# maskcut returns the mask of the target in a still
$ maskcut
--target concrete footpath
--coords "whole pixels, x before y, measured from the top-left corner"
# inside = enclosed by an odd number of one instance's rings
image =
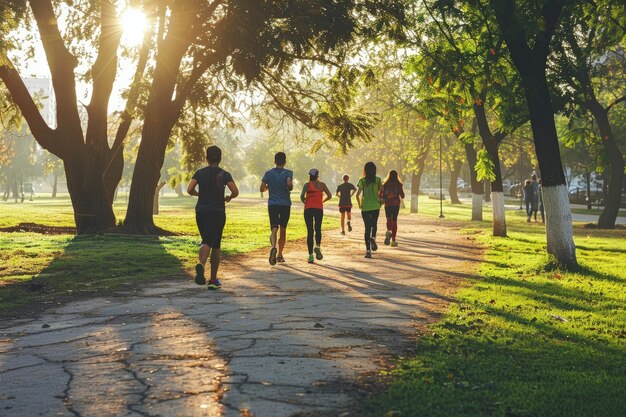
[[[226,260],[221,271],[224,288],[213,292],[194,284],[192,280],[150,283],[141,289],[118,292],[108,297],[73,302],[50,310],[41,316],[0,322],[0,416],[254,416],[265,417],[310,416],[356,416],[353,405],[367,394],[365,382],[388,363],[392,355],[409,353],[418,328],[436,319],[463,277],[476,266],[482,254],[471,236],[460,235],[456,226],[405,216],[400,218],[399,248],[382,246],[383,218],[379,223],[379,250],[372,259],[364,259],[361,216],[355,216],[355,230],[346,237],[336,231],[326,233],[323,243],[324,259],[314,264],[306,264],[306,243],[289,241],[285,254],[287,262],[273,267],[267,263],[267,250]]]

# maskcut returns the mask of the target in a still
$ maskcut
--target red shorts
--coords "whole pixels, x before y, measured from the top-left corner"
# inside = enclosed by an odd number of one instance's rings
[[[339,209],[340,213],[342,213],[346,212],[351,213],[352,205],[348,206],[340,206]]]

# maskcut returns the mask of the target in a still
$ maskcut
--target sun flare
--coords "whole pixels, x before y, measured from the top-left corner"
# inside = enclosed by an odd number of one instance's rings
[[[121,40],[122,44],[129,46],[138,46],[142,41],[146,27],[146,17],[144,13],[137,9],[129,8],[124,11],[121,17],[121,22],[123,30],[123,34]]]

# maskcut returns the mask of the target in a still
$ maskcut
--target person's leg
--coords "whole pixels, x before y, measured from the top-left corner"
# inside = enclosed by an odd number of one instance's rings
[[[363,211],[361,212],[364,223],[365,228],[364,237],[366,248],[367,251],[370,252],[371,248],[370,246],[371,242],[370,240],[371,234],[370,220],[371,216],[369,211]]]
[[[217,280],[217,275],[219,267],[221,255],[221,248],[212,248],[210,256],[210,270],[211,276],[210,281],[214,281]]]
[[[393,223],[393,215],[392,217],[393,211],[393,207],[385,205],[386,225],[386,230],[384,243],[385,245],[389,245],[391,240],[392,235]]]
[[[392,241],[394,241],[395,243],[397,231],[397,223],[399,212],[400,207],[398,205],[397,207],[393,207],[392,220]]]
[[[307,242],[308,254],[311,255],[313,254],[314,227],[313,223],[314,219],[312,209],[304,209],[304,218],[306,226],[307,232]]]
[[[281,257],[283,256],[283,250],[285,246],[286,242],[286,231],[290,216],[290,206],[281,206],[280,230],[278,244],[278,256]]]
[[[545,223],[545,214],[543,204],[541,204],[540,207],[540,211],[542,222],[543,223]]]
[[[206,281],[204,274],[205,269],[205,265],[210,252],[210,249],[207,243],[209,238],[209,230],[207,222],[207,217],[205,213],[196,213],[196,223],[202,239],[201,247],[199,248],[198,261],[195,268],[196,272],[195,281],[198,285],[204,285]]]
[[[346,212],[341,209],[340,208],[341,216],[341,226],[342,234],[345,234],[345,222]]]
[[[277,239],[277,235],[279,228],[278,226],[272,226],[271,229],[270,241],[271,245],[273,248],[276,247]]]
[[[314,218],[315,240],[316,246],[314,249],[315,255],[318,260],[324,259],[320,248],[322,237],[322,232],[321,230],[323,218],[323,209],[313,209],[314,211],[313,216],[314,214]]]
[[[202,264],[203,266],[206,265],[207,260],[209,257],[211,249],[208,245],[203,243],[200,247],[199,252],[199,256],[198,263]]]
[[[314,221],[315,219],[315,238],[316,246],[320,247],[322,238],[322,229],[323,215],[323,211],[324,210],[321,209],[317,210],[316,209]]]
[[[346,209],[347,217],[347,222],[348,232],[350,232],[352,231],[351,220],[351,208],[352,208],[351,206]]]
[[[380,210],[373,210],[372,213],[372,231],[371,235],[374,240],[376,239],[377,231],[377,224],[379,216]]]

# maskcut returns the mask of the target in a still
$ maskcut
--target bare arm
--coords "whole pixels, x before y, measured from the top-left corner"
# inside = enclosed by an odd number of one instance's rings
[[[323,191],[326,195],[327,196],[325,200],[322,202],[325,202],[331,200],[333,196],[332,195],[332,194],[325,183],[322,183],[323,187]]]
[[[300,197],[300,201],[301,199],[302,203],[306,203],[306,192],[308,187],[308,183],[306,184],[305,184],[303,188]]]
[[[287,187],[289,191],[292,191],[293,189],[293,181],[291,177],[288,177],[287,180]]]
[[[192,179],[189,184],[187,190],[188,194],[192,196],[198,196],[199,194],[197,190],[196,191],[196,187],[198,183],[196,179]]]
[[[361,200],[361,194],[363,190],[363,188],[359,186],[356,194],[356,198],[357,202],[359,208],[361,208],[362,203]]]
[[[400,196],[403,200],[405,198],[405,194],[403,190],[403,189],[402,185],[400,188]]]
[[[237,197],[239,193],[238,187],[237,187],[235,182],[231,181],[226,184],[226,185],[229,189],[231,193],[230,195],[225,197],[224,200],[226,202],[230,202],[232,199]]]
[[[262,181],[260,187],[260,192],[264,192],[268,190],[268,184]]]

